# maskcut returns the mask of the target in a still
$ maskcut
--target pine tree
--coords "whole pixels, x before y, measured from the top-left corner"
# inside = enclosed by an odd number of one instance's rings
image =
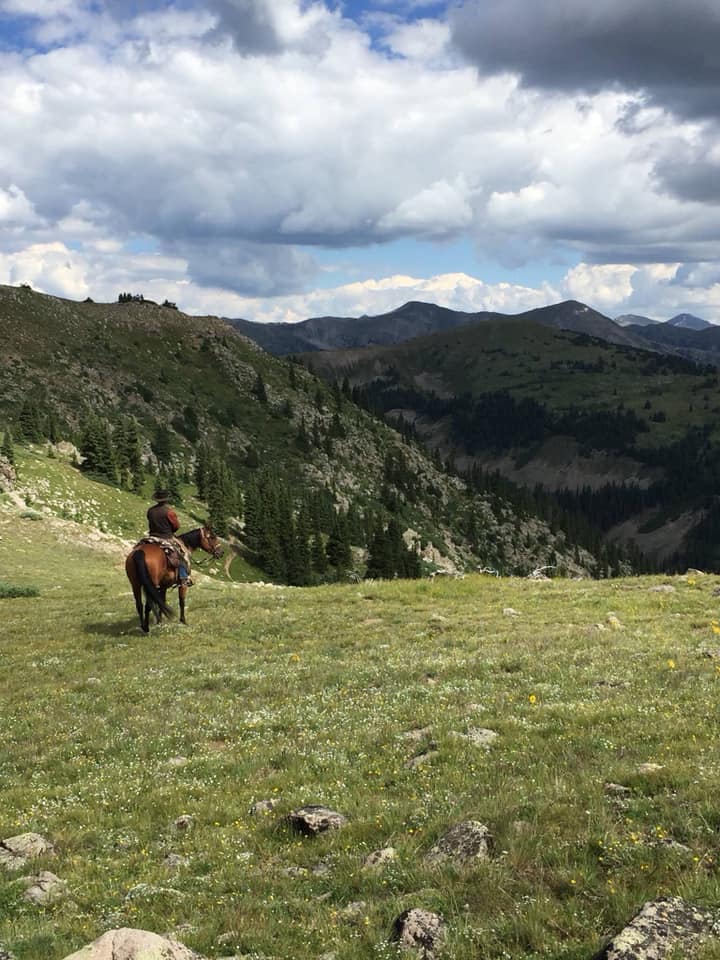
[[[258,371],[256,375],[256,380],[253,388],[253,392],[260,403],[264,404],[268,404],[268,399],[266,387],[262,374]]]
[[[26,399],[21,408],[18,421],[18,435],[20,439],[28,443],[41,443],[43,439],[43,429],[42,420],[38,405],[34,400]]]
[[[14,444],[12,435],[9,429],[5,431],[2,445],[0,448],[0,453],[11,465],[15,464]]]
[[[169,463],[172,455],[172,439],[170,431],[166,424],[161,423],[156,426],[155,435],[151,444],[152,449],[159,462],[163,464]]]

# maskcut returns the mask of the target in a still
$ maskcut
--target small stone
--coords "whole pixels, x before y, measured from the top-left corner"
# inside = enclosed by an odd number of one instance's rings
[[[387,847],[371,852],[364,861],[362,869],[366,871],[376,871],[380,870],[397,859],[397,852],[395,848],[391,847]]]
[[[366,910],[367,906],[366,901],[354,901],[339,911],[339,916],[346,921],[355,921],[362,917]]]
[[[44,856],[51,856],[54,852],[54,845],[37,833],[30,832],[8,838],[0,842],[0,865],[12,870],[22,869],[28,860]]]
[[[402,734],[403,739],[413,742],[419,742],[425,739],[431,735],[433,729],[429,726],[413,729]]]
[[[676,592],[676,588],[669,584],[663,584],[655,586],[649,588],[648,592],[659,593],[665,593],[667,594]]]
[[[607,623],[611,628],[616,630],[623,629],[623,624],[615,614],[611,613],[607,617]]]
[[[282,798],[278,797],[264,800],[260,800],[253,803],[250,808],[250,813],[252,816],[259,817],[267,816],[278,806],[283,802]]]
[[[436,949],[440,947],[445,937],[444,921],[440,915],[422,909],[414,908],[405,911],[396,918],[393,924],[392,940],[396,942],[404,949],[417,950],[422,960],[431,960],[435,955]]]
[[[678,841],[671,837],[664,837],[656,841],[656,846],[667,848],[679,854],[689,854],[692,852],[690,847]]]
[[[181,768],[187,765],[189,762],[188,758],[184,756],[176,756],[168,759],[165,765],[171,768]]]
[[[339,829],[347,824],[347,817],[322,805],[310,804],[291,812],[288,817],[288,821],[293,828],[307,835],[316,835],[331,829]]]
[[[129,889],[125,897],[125,902],[131,902],[137,900],[143,900],[150,899],[154,897],[164,896],[176,899],[181,899],[186,895],[182,892],[173,888],[163,887],[152,884],[141,882]]]
[[[185,814],[177,818],[174,822],[174,826],[177,831],[184,832],[189,830],[194,826],[195,821],[193,816]]]
[[[430,864],[440,864],[448,862],[458,866],[465,866],[472,863],[489,860],[493,846],[493,838],[488,828],[483,824],[477,821],[470,820],[458,823],[452,827],[442,836],[425,857],[426,862]]]
[[[498,739],[499,734],[493,730],[485,728],[470,728],[466,734],[462,734],[463,738],[468,740],[475,746],[485,749],[490,749],[491,745]]]
[[[439,756],[439,751],[433,747],[436,745],[430,745],[428,749],[416,756],[411,758],[404,766],[408,769],[415,769],[433,760]]]
[[[625,797],[630,795],[632,791],[629,787],[619,784],[611,782],[606,782],[604,785],[604,792],[609,795]]]
[[[320,877],[329,875],[332,870],[332,862],[326,859],[319,862],[311,869],[312,875]]]
[[[652,762],[646,762],[638,765],[636,769],[638,774],[644,775],[648,774],[652,774],[664,769],[664,765]]]
[[[187,866],[189,866],[190,862],[189,858],[173,852],[172,852],[167,854],[161,864],[167,869],[174,870]]]
[[[520,615],[518,610],[511,607],[507,607],[503,609],[503,615],[507,617],[515,617]]]
[[[708,911],[701,909],[675,897],[669,897],[647,902],[633,919],[608,945],[599,956],[597,960],[662,960],[671,956],[686,957],[714,933],[715,917]]]
[[[292,878],[304,877],[309,875],[309,869],[295,865],[290,865],[280,870],[280,875]]]
[[[44,906],[57,902],[67,895],[67,883],[48,871],[43,871],[34,876],[22,878],[26,885],[23,898],[37,905]]]
[[[531,832],[532,825],[529,821],[522,819],[514,820],[511,826],[514,834],[517,836],[522,836]]]
[[[448,622],[448,618],[438,613],[435,613],[430,616],[429,621],[430,623],[439,625],[444,624]]]
[[[15,955],[10,952],[3,944],[0,944],[0,960],[16,960]]]

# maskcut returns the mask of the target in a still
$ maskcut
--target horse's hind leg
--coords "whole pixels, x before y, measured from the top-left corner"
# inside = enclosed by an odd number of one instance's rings
[[[144,609],[144,613],[141,624],[143,632],[148,633],[149,631],[149,623],[151,607],[152,605],[149,599],[146,598]]]
[[[143,613],[142,590],[140,585],[133,584],[133,594],[141,628],[143,625]]]
[[[162,617],[162,609],[159,605],[155,607],[156,624],[160,624]],[[166,602],[167,588],[161,587],[158,590],[163,606]]]

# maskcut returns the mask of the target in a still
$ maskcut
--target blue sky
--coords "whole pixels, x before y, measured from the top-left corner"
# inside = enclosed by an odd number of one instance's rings
[[[310,315],[380,313],[411,299],[433,300],[458,309],[519,311],[560,299],[577,298],[610,315],[638,312],[662,319],[686,310],[720,322],[719,168],[720,10],[714,0],[610,0],[559,5],[553,0],[460,0],[456,3],[266,0],[151,0],[0,0],[0,279],[72,298],[114,299],[121,289],[173,300],[186,310],[269,320],[300,320]]]

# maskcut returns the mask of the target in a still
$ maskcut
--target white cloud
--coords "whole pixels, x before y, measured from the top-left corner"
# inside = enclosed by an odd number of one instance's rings
[[[152,283],[185,284],[173,299],[200,310],[205,302],[254,309],[260,317],[286,313],[300,319],[329,298],[326,291],[306,292],[315,281],[323,247],[356,247],[408,236],[423,241],[467,233],[485,256],[516,264],[571,252],[584,263],[565,283],[595,305],[651,296],[712,296],[711,265],[718,260],[717,207],[703,201],[711,189],[716,157],[707,129],[643,107],[641,100],[616,90],[585,97],[520,89],[512,76],[479,77],[474,69],[454,63],[447,51],[447,25],[438,19],[399,23],[396,10],[383,37],[393,55],[373,44],[368,33],[318,0],[216,0],[202,7],[145,9],[130,14],[121,0],[99,9],[80,0],[4,0],[4,8],[31,13],[58,45],[51,50],[0,52],[0,212],[4,261],[35,251],[24,264],[59,290],[129,288],[148,282],[147,265],[153,263]],[[371,284],[336,294],[337,303],[357,304],[359,313],[395,307],[403,284],[394,280],[382,295]],[[122,254],[129,239],[141,236],[166,258],[131,259]],[[669,281],[652,277],[651,262],[684,264]],[[451,295],[472,310],[479,291],[460,286]],[[694,161],[696,180],[688,185],[673,157]],[[65,255],[51,245],[62,244],[74,265],[69,274],[58,265]],[[526,297],[511,286],[505,295],[509,304]],[[283,297],[263,305],[252,297]],[[498,284],[491,295],[503,300]]]

